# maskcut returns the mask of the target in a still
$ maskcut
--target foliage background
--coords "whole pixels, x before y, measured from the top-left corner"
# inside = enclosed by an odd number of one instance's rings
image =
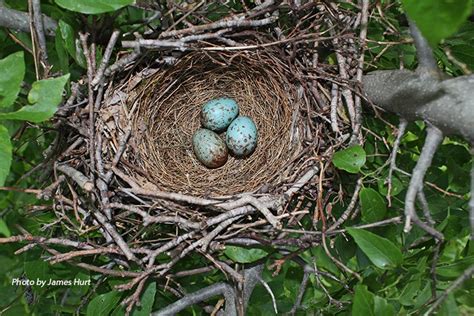
[[[302,258],[316,257],[318,269],[329,272],[347,282],[348,289],[329,278],[310,277],[310,284],[303,298],[304,314],[318,311],[323,314],[377,315],[416,314],[426,311],[432,295],[430,267],[436,243],[417,228],[405,235],[402,225],[391,225],[370,230],[376,237],[349,230],[347,235],[338,235],[333,241],[332,254],[360,273],[363,281],[344,275],[319,246],[302,253]],[[417,64],[414,47],[410,42],[404,10],[415,20],[432,45],[440,67],[450,76],[458,76],[474,68],[474,30],[472,1],[462,0],[451,1],[435,0],[411,1],[382,1],[372,3],[374,9],[368,29],[369,46],[366,55],[366,70],[399,68],[400,64],[412,70]],[[40,247],[16,256],[17,244],[0,244],[0,315],[52,315],[56,314],[119,315],[124,313],[118,303],[126,294],[114,290],[120,279],[101,277],[65,264],[50,265],[43,260]],[[436,290],[440,293],[474,261],[474,248],[470,238],[467,204],[469,196],[472,159],[467,142],[451,136],[443,142],[426,177],[425,191],[436,226],[446,236],[446,243],[442,246],[436,274],[438,281]],[[42,117],[34,113],[22,120],[13,120],[6,114],[19,110],[31,102],[30,90],[37,85],[30,34],[0,28],[0,60],[16,52],[23,52],[24,76],[17,85],[18,97],[13,104],[0,106],[0,156],[0,173],[7,175],[5,185],[18,188],[45,187],[50,179],[44,169],[28,173],[37,165],[45,160],[43,154],[58,131],[46,120],[52,113]],[[85,72],[84,58],[76,42],[78,31],[88,30],[96,43],[98,61],[113,27],[125,32],[144,30],[141,22],[153,13],[127,4],[132,2],[127,0],[99,1],[50,0],[42,2],[42,12],[59,22],[56,36],[47,38],[47,46],[53,73],[59,76],[69,74],[72,81],[78,80]],[[365,142],[362,153],[366,162],[355,170],[346,167],[343,153],[335,156],[334,164],[341,169],[337,176],[344,197],[352,192],[357,171],[363,174],[364,186],[360,194],[361,216],[346,223],[346,227],[394,217],[403,213],[403,203],[409,177],[399,172],[395,174],[392,202],[389,206],[385,197],[387,190],[385,183],[388,171],[387,163],[396,134],[397,117],[389,114],[375,115],[369,108],[364,114]],[[39,234],[52,219],[52,215],[30,216],[33,209],[45,206],[45,202],[28,193],[10,190],[0,192],[0,235],[9,236],[19,233],[18,226],[24,227],[33,234]],[[263,275],[275,295],[279,313],[289,312],[293,305],[304,273],[296,264],[286,263],[276,277],[268,267]],[[402,141],[397,161],[399,168],[407,172],[413,169],[424,142],[424,123],[411,123]],[[474,313],[474,282],[471,278],[453,294],[449,295],[439,311],[439,315],[469,315]],[[174,296],[157,286],[163,279],[148,284],[142,299],[142,308],[135,308],[134,315],[145,315],[174,301]],[[92,280],[91,286],[51,287],[47,288],[12,286],[12,279],[23,276],[32,279],[75,279]],[[249,314],[274,315],[269,293],[259,285],[251,298]],[[223,279],[216,270],[203,276],[183,278],[181,286],[190,292]],[[236,262],[254,261],[263,255],[237,248],[226,251],[225,255]],[[208,12],[211,19],[240,8],[239,1],[230,1],[226,4],[217,4]],[[22,62],[15,62],[12,70],[0,67],[0,86],[13,81],[8,76],[16,72],[21,73]],[[7,0],[4,5],[16,10],[28,11],[27,0]],[[39,92],[40,98],[62,93],[64,83]],[[347,197],[333,204],[333,215],[337,218],[347,204]],[[199,257],[190,256],[184,265],[193,267],[201,265]],[[270,253],[263,252],[267,267],[278,258]],[[388,260],[373,249],[377,243],[387,252]],[[10,149],[12,161],[9,173],[5,172]],[[196,307],[187,314],[202,314],[202,309]],[[336,60],[329,51],[326,58]],[[51,233],[63,228],[59,224]]]

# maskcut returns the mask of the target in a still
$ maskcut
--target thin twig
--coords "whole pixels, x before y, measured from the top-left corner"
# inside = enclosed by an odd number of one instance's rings
[[[405,213],[406,219],[404,228],[405,232],[409,232],[411,228],[411,221],[415,222],[418,226],[437,239],[441,240],[445,239],[440,232],[421,221],[416,213],[415,206],[415,200],[419,191],[422,190],[424,177],[428,168],[431,164],[432,159],[439,145],[443,139],[443,134],[439,129],[431,125],[428,125],[427,130],[427,136],[418,161],[413,171],[412,175],[405,199]]]

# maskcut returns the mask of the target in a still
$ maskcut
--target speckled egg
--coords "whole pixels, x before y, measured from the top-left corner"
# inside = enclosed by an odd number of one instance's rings
[[[226,133],[226,142],[227,146],[231,153],[238,157],[244,157],[250,155],[255,149],[257,145],[258,135],[256,126],[254,122],[250,117],[244,116],[239,116],[231,123]]]
[[[233,99],[229,98],[218,98],[207,102],[203,105],[201,115],[201,120],[202,126],[213,131],[217,132],[221,132],[225,130],[238,115],[239,109],[237,102]]]
[[[228,158],[228,151],[224,141],[214,132],[207,129],[199,128],[193,135],[192,141],[193,145],[193,149],[196,156],[199,161],[204,165],[209,168],[217,168],[223,166],[226,162]]]

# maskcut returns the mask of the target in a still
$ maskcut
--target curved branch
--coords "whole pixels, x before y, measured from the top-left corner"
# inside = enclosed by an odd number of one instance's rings
[[[195,304],[206,300],[215,296],[224,295],[226,304],[224,314],[231,316],[237,316],[236,301],[236,297],[234,289],[229,284],[225,283],[218,283],[213,285],[212,285],[188,295],[160,310],[151,314],[153,316],[160,316],[175,315],[184,309]]]
[[[422,191],[424,177],[428,168],[431,165],[432,159],[439,145],[443,139],[443,134],[438,128],[429,125],[427,129],[427,136],[417,164],[413,170],[412,175],[405,199],[405,214],[406,218],[405,227],[405,233],[411,230],[411,220],[420,227],[431,235],[439,240],[443,240],[444,238],[442,234],[432,227],[420,220],[416,213],[415,202],[418,192]]]

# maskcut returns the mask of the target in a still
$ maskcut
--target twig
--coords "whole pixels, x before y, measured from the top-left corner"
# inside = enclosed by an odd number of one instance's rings
[[[202,225],[200,223],[187,220],[177,215],[173,216],[153,216],[142,210],[137,207],[132,206],[119,203],[111,203],[108,205],[112,208],[117,208],[129,211],[128,212],[137,214],[141,216],[143,222],[143,226],[147,226],[153,223],[170,223],[177,224],[186,228],[191,229],[200,229]],[[120,214],[121,217],[125,215]]]
[[[242,298],[243,300],[243,309],[246,310],[252,293],[254,289],[258,282],[258,280],[261,276],[264,268],[264,264],[262,263],[261,263],[254,266],[252,266],[244,270],[244,273],[243,271],[245,281],[243,284]]]
[[[42,65],[44,69],[44,77],[47,77],[50,67],[48,60],[47,50],[44,29],[43,15],[41,13],[40,0],[31,0],[33,15],[33,20],[34,28],[36,32],[38,43],[40,50],[39,54]]]
[[[103,79],[105,70],[110,59],[112,52],[117,40],[120,33],[120,31],[116,30],[112,33],[112,34],[110,38],[99,67],[91,83],[93,87],[98,85]]]
[[[269,294],[271,297],[273,305],[274,310],[276,315],[278,315],[278,312],[276,300],[274,295],[271,289],[267,283],[259,276],[258,279],[258,280],[263,286]]]
[[[145,284],[148,278],[144,277],[138,284],[133,294],[123,301],[121,304],[126,305],[127,305],[125,315],[127,316],[131,313],[133,308],[135,305],[139,306],[140,304],[140,296],[143,290]]]
[[[38,195],[37,193],[37,198],[40,199],[48,200],[52,198],[53,194],[53,192],[65,179],[64,175],[60,175],[57,180],[47,187],[42,190]]]
[[[60,171],[69,177],[79,185],[79,187],[87,192],[91,192],[94,188],[94,186],[93,182],[82,173],[79,171],[73,168],[63,164],[57,166],[56,169]]]
[[[404,228],[405,232],[409,232],[411,228],[411,221],[415,222],[418,226],[437,239],[441,240],[445,239],[440,232],[421,221],[416,213],[415,206],[415,200],[419,191],[422,190],[424,177],[426,172],[430,165],[437,148],[443,139],[443,134],[439,129],[431,125],[428,125],[427,130],[427,136],[418,161],[413,171],[412,175],[405,199],[405,213],[406,219]]]
[[[471,172],[471,188],[470,195],[471,195],[469,204],[470,210],[469,219],[470,217],[471,233],[471,240],[474,240],[474,163],[472,163]],[[474,159],[474,145],[471,149],[471,155]]]
[[[361,45],[358,62],[358,66],[356,74],[356,80],[360,87],[362,85],[363,69],[365,57],[365,53],[367,33],[368,22],[369,0],[362,0],[361,17],[360,45]],[[360,130],[362,122],[361,114],[362,110],[361,102],[361,98],[359,94],[355,94],[354,105],[354,122],[352,134],[350,142],[352,144],[356,143],[360,136]]]
[[[331,260],[338,266],[350,274],[354,275],[359,281],[362,281],[362,277],[356,272],[352,270],[345,265],[339,260],[334,257],[330,252],[327,246],[326,241],[326,237],[324,233],[323,232],[322,241],[323,247],[326,253]]]
[[[300,284],[295,302],[292,308],[289,313],[291,316],[296,315],[296,313],[298,309],[301,305],[301,303],[309,281],[309,277],[310,273],[305,270],[304,271],[303,278]]]
[[[335,83],[332,84],[331,95],[331,104],[330,102],[331,110],[330,115],[332,132],[336,133],[340,133],[340,131],[338,125],[337,112],[337,108],[339,104],[340,101],[339,88]]]
[[[474,265],[472,265],[462,273],[462,275],[457,278],[443,293],[430,307],[424,315],[431,315],[439,306],[449,295],[450,294],[467,280],[474,274]]]
[[[336,229],[348,219],[356,205],[359,198],[359,193],[362,187],[362,178],[359,178],[356,183],[356,187],[355,188],[350,202],[345,211],[341,215],[335,223],[331,225],[327,232],[328,233]]]
[[[80,39],[82,46],[84,55],[86,59],[87,67],[88,89],[88,99],[89,121],[89,130],[88,128],[89,136],[89,145],[90,167],[91,171],[90,176],[93,182],[94,181],[95,163],[95,159],[94,155],[95,149],[95,128],[94,105],[94,98],[93,91],[91,83],[92,83],[94,70],[93,69],[93,64],[92,60],[91,53],[88,48],[87,41],[89,34],[79,33]]]
[[[276,21],[276,18],[272,16],[273,17],[266,18],[259,20],[247,20],[243,19],[225,20],[207,24],[194,26],[190,28],[178,30],[168,31],[164,32],[160,34],[160,38],[169,37],[174,37],[186,34],[193,33],[191,34],[199,33],[205,31],[212,30],[220,28],[226,28],[249,27],[258,27],[270,24]]]
[[[405,133],[408,123],[407,119],[401,118],[400,119],[397,135],[396,139],[395,139],[391,155],[390,156],[390,164],[388,176],[386,181],[388,186],[387,193],[386,197],[388,202],[388,206],[391,207],[391,199],[392,185],[392,181],[393,171],[395,170],[396,166],[396,160],[401,141],[402,138]]]
[[[126,67],[129,64],[136,60],[141,54],[139,47],[135,47],[134,51],[122,58],[117,61],[106,69],[104,73],[105,76],[108,77],[115,73],[115,72],[120,71]]]
[[[177,314],[184,309],[195,304],[209,299],[215,296],[221,295],[225,297],[225,308],[224,315],[229,316],[237,316],[236,299],[236,295],[234,290],[229,284],[223,283],[217,283],[195,292],[194,293],[185,295],[184,297],[160,310],[152,313],[151,316],[171,316]]]
[[[97,212],[93,212],[94,216],[101,225],[106,231],[113,239],[117,245],[122,251],[128,260],[136,261],[137,262],[139,261],[135,256],[128,246],[127,244],[122,237],[115,229],[111,223],[109,222],[107,218],[98,211],[95,211]]]
[[[122,47],[131,48],[136,47],[140,47],[152,49],[176,49],[184,51],[192,48],[186,44],[190,42],[199,41],[217,38],[222,38],[221,36],[225,33],[229,31],[229,29],[224,29],[218,31],[214,33],[208,33],[196,35],[192,35],[181,38],[177,40],[168,40],[138,39],[134,41],[122,41]]]

